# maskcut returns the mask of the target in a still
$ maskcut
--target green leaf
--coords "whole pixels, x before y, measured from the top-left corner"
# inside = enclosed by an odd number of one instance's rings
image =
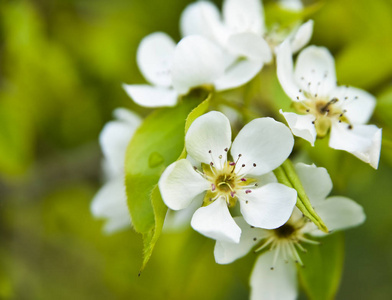
[[[143,243],[144,245],[142,266],[140,272],[142,272],[150,258],[155,245],[160,235],[167,210],[160,195],[157,183],[161,174],[166,167],[185,153],[184,146],[184,127],[186,132],[193,121],[208,109],[210,96],[207,99],[194,108],[200,101],[193,98],[188,98],[177,106],[173,108],[163,108],[155,111],[148,116],[136,132],[127,149],[125,168],[126,172],[126,188],[128,203],[134,229],[143,235]]]
[[[147,233],[143,234],[143,243],[144,247],[143,252],[143,259],[142,266],[139,272],[139,276],[144,269],[150,258],[153,250],[158,239],[161,233],[163,226],[167,210],[167,208],[162,199],[159,190],[158,186],[155,186],[152,192],[151,196],[151,200],[154,212],[155,220],[155,225],[153,229]]]
[[[177,159],[183,149],[185,120],[189,112],[197,103],[195,100],[187,100],[172,108],[161,108],[151,113],[143,122],[134,135],[127,149],[125,168],[126,175],[126,189],[129,207],[132,218],[133,227],[138,232],[143,234],[147,233],[153,229],[155,224],[153,207],[150,199],[151,193],[165,167]]]
[[[329,300],[334,299],[341,279],[344,259],[344,236],[342,232],[338,232],[324,238],[323,237],[321,245],[306,245],[308,252],[300,257],[304,263],[304,267],[298,267],[300,281],[301,285],[310,299],[321,300]]]
[[[279,182],[296,190],[298,194],[296,206],[299,208],[302,213],[318,226],[318,228],[324,232],[328,233],[328,229],[322,220],[314,210],[298,176],[290,160],[288,158],[281,166],[274,171],[275,174]]]

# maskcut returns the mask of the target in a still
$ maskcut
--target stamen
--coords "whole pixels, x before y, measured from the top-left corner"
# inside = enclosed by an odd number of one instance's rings
[[[307,243],[315,245],[319,245],[320,243],[320,242],[308,239],[304,237],[300,237],[299,240],[304,242]]]
[[[211,190],[213,193],[216,189],[216,188],[215,184],[211,184]]]
[[[251,190],[246,190],[245,193],[248,194],[252,192]]]
[[[292,253],[293,253],[295,258],[296,258],[296,262],[298,262],[302,267],[303,265],[303,263],[295,248],[293,243],[289,243],[290,249],[291,247]]]
[[[274,237],[272,236],[268,238],[261,246],[254,250],[255,253],[260,251],[264,249],[268,246],[274,241]]]
[[[276,247],[275,253],[273,259],[271,270],[273,270],[276,264],[277,258],[278,258],[281,246],[281,245],[279,242]]]

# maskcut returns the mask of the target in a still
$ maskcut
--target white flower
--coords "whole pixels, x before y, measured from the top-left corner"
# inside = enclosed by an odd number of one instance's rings
[[[265,228],[275,228],[282,225],[290,216],[296,201],[296,191],[276,182],[276,178],[270,172],[281,164],[290,155],[293,145],[293,138],[288,128],[284,125],[270,118],[261,118],[253,120],[239,132],[233,143],[231,143],[231,130],[229,121],[222,113],[213,111],[198,118],[190,126],[185,139],[185,145],[189,158],[176,161],[165,170],[159,181],[159,186],[162,197],[166,205],[173,210],[180,210],[190,206],[193,201],[199,201],[199,205],[204,204],[193,215],[191,225],[196,231],[214,239],[235,242],[239,242],[241,231],[230,215],[229,208],[235,205],[239,200],[241,212],[247,222],[254,226]],[[232,156],[233,160],[228,159],[229,148]]]
[[[336,79],[334,59],[326,48],[313,46],[308,47],[299,54],[294,71],[293,69],[292,53],[290,45],[286,42],[279,47],[277,55],[277,74],[282,87],[286,93],[294,102],[294,106],[300,114],[290,113],[282,113],[286,119],[294,135],[298,136],[308,141],[313,145],[317,137],[323,137],[330,131],[329,145],[331,148],[348,151],[360,159],[368,163],[374,168],[378,167],[381,145],[381,130],[374,125],[365,125],[372,115],[375,105],[375,98],[365,91],[352,87],[336,85]]]
[[[124,179],[124,165],[126,149],[129,142],[140,123],[141,119],[134,113],[124,108],[119,108],[114,111],[114,115],[117,120],[109,122],[104,126],[99,138],[100,144],[104,155],[103,166],[106,177],[106,182],[100,190],[96,194],[91,204],[91,212],[95,217],[107,219],[104,228],[105,232],[110,233],[117,231],[130,226],[131,221],[126,202],[126,197]]]
[[[146,79],[153,85],[143,84],[122,85],[128,94],[137,104],[147,107],[176,106],[179,96],[187,94],[191,88],[198,87],[204,85],[214,85],[216,80],[224,75],[225,67],[225,63],[222,51],[218,46],[205,38],[200,36],[191,36],[183,38],[177,45],[166,33],[157,32],[149,35],[142,40],[139,46],[137,54],[137,60],[139,68]]]
[[[297,251],[306,251],[302,244],[319,244],[307,236],[325,236],[314,224],[305,219],[300,211],[296,207],[291,217],[287,223],[275,230],[266,230],[250,226],[240,217],[234,218],[242,230],[241,240],[239,244],[217,241],[214,252],[216,262],[222,264],[228,264],[245,255],[254,247],[256,252],[265,249],[270,249],[258,257],[250,278],[251,292],[251,299],[266,299],[270,300],[295,299],[297,295],[297,280],[295,263],[302,264],[300,256]],[[348,198],[337,196],[325,199],[332,189],[332,182],[325,168],[318,168],[313,165],[297,164],[296,171],[314,208],[330,230],[342,230],[364,223],[365,215],[361,206]]]
[[[145,37],[141,42],[138,48],[137,55],[137,62],[140,70],[143,75],[152,85],[144,84],[134,84],[130,85],[124,84],[123,87],[128,94],[137,104],[147,107],[176,106],[179,96],[187,94],[191,88],[200,86],[206,84],[214,84],[215,80],[223,75],[224,71],[224,62],[222,52],[215,44],[203,37],[199,36],[192,36],[184,38],[177,44],[166,34],[161,32],[156,32]]]
[[[258,0],[225,0],[223,3],[222,14],[221,18],[218,8],[213,3],[206,1],[198,1],[188,6],[181,15],[181,28],[184,36],[192,34],[202,35],[216,42],[236,59],[242,57],[241,61],[233,62],[234,69],[241,67],[250,76],[252,73],[251,64],[254,72],[253,77],[260,70],[264,63],[270,62],[276,46],[280,44],[283,40],[288,39],[294,49],[299,50],[310,40],[313,29],[313,21],[309,21],[300,26],[298,26],[289,31],[278,28],[267,29],[265,23],[262,1]],[[292,7],[299,8],[300,2],[294,1],[298,3]],[[249,66],[245,66],[245,62],[249,62]]]

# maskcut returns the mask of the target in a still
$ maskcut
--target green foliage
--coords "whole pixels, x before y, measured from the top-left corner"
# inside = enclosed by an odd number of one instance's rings
[[[344,253],[344,237],[343,233],[336,233],[319,240],[323,244],[317,245],[306,245],[307,251],[304,255],[300,256],[304,263],[304,267],[298,267],[300,281],[303,288],[310,299],[315,300],[330,300],[334,299],[341,279],[343,267]]]
[[[315,211],[312,206],[309,199],[295,170],[290,160],[288,158],[281,166],[277,168],[274,172],[279,182],[287,186],[295,189],[298,193],[296,206],[300,211],[314,223],[318,226],[319,229],[327,233],[328,229],[322,220]]]
[[[193,121],[207,110],[209,103],[209,98],[194,108],[198,100],[187,98],[174,108],[165,108],[157,110],[149,115],[143,122],[136,132],[127,149],[126,162],[126,185],[128,204],[135,230],[143,235],[144,247],[144,257],[141,271],[143,270],[150,257],[161,232],[167,208],[163,203],[158,189],[156,185],[163,170],[180,156],[185,155],[184,140],[184,135]]]

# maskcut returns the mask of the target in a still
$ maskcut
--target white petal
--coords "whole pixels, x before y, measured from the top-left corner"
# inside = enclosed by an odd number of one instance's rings
[[[324,222],[330,231],[341,230],[357,226],[361,224],[365,221],[366,217],[362,206],[361,206],[352,200],[341,196],[334,196],[336,197],[331,197],[319,203],[314,207],[316,211]],[[326,234],[318,230],[309,233],[315,236],[321,236]]]
[[[168,166],[162,174],[158,183],[162,198],[165,203],[170,209],[177,210],[183,209],[189,206],[194,198],[211,187],[210,186],[209,182],[196,172],[190,162],[186,159],[182,159],[175,162]]]
[[[145,78],[151,83],[158,86],[167,87],[171,86],[171,72],[170,74],[175,45],[174,41],[166,33],[160,32],[156,32],[144,37],[138,48],[137,55],[137,62],[140,70]]]
[[[255,60],[259,60],[265,63],[272,61],[272,53],[270,48],[268,44],[262,37],[251,32],[245,32],[231,35],[228,40],[227,43],[228,50],[233,54],[242,57],[246,57]]]
[[[105,184],[98,192],[95,196],[91,204],[91,211],[94,216],[98,218],[106,218],[106,223],[104,227],[105,232],[110,233],[130,227],[131,223],[131,218],[128,210],[123,176],[118,176]]]
[[[291,261],[287,263],[279,256],[273,270],[271,270],[275,253],[275,251],[269,251],[261,255],[260,255],[256,262],[251,275],[250,282],[251,289],[250,300],[257,300],[263,299],[274,300],[287,300],[296,299],[297,295],[297,273],[295,264]]]
[[[234,219],[237,224],[241,229],[242,233],[241,234],[240,243],[232,243],[220,241],[217,241],[215,245],[214,252],[215,261],[220,264],[228,264],[244,256],[257,244],[264,238],[268,235],[268,232],[265,230],[251,226],[241,217],[235,217]]]
[[[285,113],[280,110],[280,112],[285,118],[293,134],[306,140],[313,146],[317,136],[317,132],[316,131],[315,126],[312,122],[316,119],[312,114],[304,115],[297,115],[299,114],[289,112]]]
[[[226,160],[227,155],[226,148],[229,149],[231,144],[231,129],[229,121],[226,116],[221,113],[216,111],[212,111],[197,118],[190,127],[185,137],[185,144],[187,152],[196,160],[208,164],[212,161],[215,166],[219,168],[220,164],[219,156],[222,155],[222,163]]]
[[[132,99],[137,104],[144,107],[151,107],[174,106],[177,104],[178,94],[174,89],[170,88],[154,86],[144,85],[131,85],[123,84],[123,88]]]
[[[128,144],[141,121],[140,117],[128,110],[124,109],[116,109],[114,113],[118,120],[109,122],[105,125],[100,134],[99,139],[101,147],[111,173],[118,174],[122,174],[122,170],[124,169],[124,165],[126,149]]]
[[[140,125],[141,121],[141,117],[132,111],[125,108],[123,108],[119,107],[121,108],[117,108],[113,111],[113,115],[117,120],[126,122],[128,124],[134,128],[136,128]]]
[[[332,124],[329,145],[331,148],[348,151],[363,161],[370,164],[373,168],[377,169],[378,166],[381,148],[381,140],[382,130],[374,125],[354,125],[352,129],[348,129],[348,125],[344,123],[336,123],[338,122]]]
[[[299,92],[300,88],[294,78],[293,63],[291,46],[289,40],[287,39],[279,45],[276,49],[277,74],[280,84],[285,92],[293,101],[297,101],[297,96],[299,100],[300,99],[304,99],[304,96],[302,92]]]
[[[332,91],[336,86],[336,79],[334,58],[327,49],[323,47],[309,46],[300,52],[297,59],[294,75],[297,82],[303,90],[313,95],[317,95],[319,97],[328,97]]]
[[[300,180],[304,188],[306,193],[314,207],[319,201],[324,201],[331,191],[333,186],[332,181],[326,169],[321,167],[317,167],[314,165],[307,165],[302,163],[298,163],[295,165],[295,169]]]
[[[257,176],[252,176],[252,180],[253,179],[257,180],[257,183],[259,187],[263,186],[270,183],[276,183],[278,182],[276,177],[273,172],[269,172],[269,173],[263,175]]]
[[[341,104],[342,109],[346,110],[344,115],[349,119],[351,123],[356,124],[364,124],[368,122],[373,113],[376,104],[376,100],[374,96],[360,89],[352,87],[345,87],[341,86],[336,88],[331,94],[331,98],[337,98]]]
[[[241,231],[240,227],[237,225],[231,216],[225,200],[223,198],[219,198],[211,204],[207,206],[199,208],[195,213],[191,221],[191,225],[193,229],[206,236],[216,240],[230,242],[235,243],[239,243],[240,239]]]
[[[217,91],[221,91],[238,87],[250,81],[254,76],[258,74],[262,67],[264,63],[260,60],[258,61],[254,60],[245,59],[236,61],[226,70],[224,75],[214,82],[215,88]]]
[[[223,24],[221,20],[220,13],[218,9],[212,2],[206,1],[198,1],[188,5],[183,12],[181,16],[180,25],[182,34],[184,37],[190,35],[201,35],[219,43],[223,45],[227,38],[228,33]]]
[[[293,189],[278,183],[271,183],[259,188],[253,189],[247,194],[245,193],[237,195],[240,201],[241,209],[242,214],[247,223],[253,226],[268,229],[273,229],[281,226],[290,218],[297,199],[297,192]]]
[[[295,12],[299,11],[303,9],[303,5],[301,0],[280,0],[279,3],[282,7],[288,10],[295,11]]]
[[[313,20],[310,20],[305,23],[301,25],[292,37],[290,37],[291,47],[293,53],[295,53],[305,46],[309,41],[311,38],[313,31]]]
[[[227,26],[235,33],[242,32],[252,32],[261,36],[265,32],[264,23],[264,14],[262,5],[260,0],[224,0],[222,11],[223,10],[224,21]]]
[[[204,84],[211,84],[224,74],[225,63],[222,50],[216,45],[204,37],[195,35],[183,38],[178,44],[175,50],[172,72],[173,85],[179,94],[185,94],[192,88],[200,86]]]
[[[234,161],[241,153],[241,157],[236,167],[236,173],[241,168],[241,173],[246,174],[261,175],[273,170],[283,163],[285,159],[289,156],[292,150],[294,142],[294,139],[289,128],[282,123],[278,122],[271,118],[258,118],[245,125],[234,140],[231,151]],[[245,164],[245,167],[240,167]]]

